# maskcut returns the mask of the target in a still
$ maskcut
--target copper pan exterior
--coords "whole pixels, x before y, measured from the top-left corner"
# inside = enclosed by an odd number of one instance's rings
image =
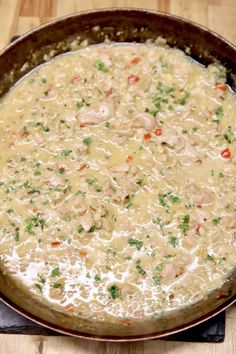
[[[171,46],[190,51],[192,57],[202,63],[207,64],[213,61],[219,61],[224,64],[227,70],[227,79],[232,88],[236,89],[236,47],[222,37],[206,28],[190,21],[165,13],[139,9],[119,8],[112,8],[83,12],[74,14],[54,20],[31,31],[22,36],[0,52],[0,96],[7,92],[15,82],[35,67],[45,62],[48,56],[52,57],[77,48],[86,40],[90,44],[100,43],[107,39],[119,42],[144,42],[148,39],[154,39],[159,36],[164,37]],[[12,279],[7,278],[2,270],[0,261],[0,299],[12,308],[24,316],[44,326],[60,333],[82,338],[97,340],[115,341],[119,342],[145,340],[163,337],[187,329],[208,319],[217,314],[235,302],[236,298],[236,269],[225,281],[223,287],[213,292],[206,298],[188,308],[181,309],[163,318],[153,320],[151,324],[139,322],[132,328],[127,327],[122,330],[118,328],[110,328],[104,323],[99,324],[89,331],[83,326],[76,326],[73,321],[65,326],[63,316],[54,313],[49,310],[45,311],[44,305],[30,300],[17,286]]]

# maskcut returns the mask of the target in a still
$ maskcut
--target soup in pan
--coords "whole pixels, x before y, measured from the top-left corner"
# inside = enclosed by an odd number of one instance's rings
[[[234,93],[225,83],[225,69],[216,63],[204,67],[179,50],[152,44],[124,44],[94,45],[59,57],[39,67],[21,80],[0,102],[0,270],[32,299],[71,317],[129,324],[136,319],[164,316],[168,312],[197,302],[222,285],[235,267],[236,247],[236,101]]]

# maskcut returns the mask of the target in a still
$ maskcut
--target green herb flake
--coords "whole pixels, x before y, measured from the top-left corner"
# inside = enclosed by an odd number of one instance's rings
[[[98,179],[91,177],[93,178],[87,178],[86,181],[89,185],[93,185],[97,180]]]
[[[109,128],[110,126],[110,122],[108,121],[106,122],[105,122],[104,126],[105,128]]]
[[[146,272],[141,265],[141,261],[139,258],[136,262],[136,269],[140,275],[145,276],[146,274]]]
[[[144,243],[140,240],[133,238],[129,238],[128,242],[130,246],[135,246],[137,250],[140,250],[142,248],[143,244]]]
[[[45,276],[44,278],[42,275],[39,275],[39,279],[40,283],[44,285],[46,282]]]
[[[116,252],[114,251],[110,248],[108,249],[107,250],[107,254],[114,256],[116,255]]]
[[[155,285],[160,285],[161,281],[161,276],[159,275],[154,275],[152,278]]]
[[[217,217],[217,218],[212,219],[212,224],[214,225],[218,225],[221,219],[221,217]]]
[[[16,242],[18,242],[20,238],[20,236],[19,229],[20,231],[19,227],[16,227],[14,232],[13,235],[14,238]]]
[[[88,233],[91,233],[95,231],[96,229],[96,225],[94,225],[96,224],[92,225],[90,229],[89,228]]]
[[[60,167],[57,171],[58,174],[64,174],[65,172],[65,168],[64,167]]]
[[[168,241],[170,245],[171,245],[175,248],[179,243],[179,241],[177,237],[173,236],[171,236]]]
[[[107,73],[109,70],[107,66],[100,60],[99,59],[94,62],[94,67],[98,70],[104,73]]]
[[[188,92],[186,92],[183,96],[175,101],[177,104],[181,105],[185,105],[187,103],[187,99],[190,97],[190,93]]]
[[[37,122],[35,126],[38,127],[39,127],[45,132],[49,132],[50,131],[49,127],[45,126],[44,126],[42,122]]]
[[[97,281],[101,281],[101,277],[98,273],[97,275],[95,275],[94,279]]]
[[[179,227],[183,233],[184,234],[186,234],[188,232],[189,228],[190,216],[188,215],[184,215],[182,219],[182,223],[179,226]]]
[[[60,283],[54,283],[53,286],[53,288],[58,289],[62,287],[62,284]]]
[[[84,231],[84,227],[81,225],[79,225],[77,229],[78,234],[79,233],[82,233]]]
[[[26,193],[29,195],[37,194],[38,195],[41,193],[40,190],[33,188],[32,188]]]
[[[34,174],[34,176],[40,176],[41,174],[41,172],[39,171],[35,171]]]
[[[164,256],[165,259],[170,259],[176,256],[174,255],[169,254],[169,255]]]
[[[156,266],[155,270],[159,272],[163,270],[165,266],[165,264],[164,263],[160,263],[160,264]]]
[[[208,261],[214,261],[214,260],[213,256],[212,256],[208,254],[209,255],[207,255],[205,260]]]
[[[216,264],[222,264],[225,260],[226,262],[226,257],[223,257],[219,258],[216,262]]]
[[[36,283],[36,285],[35,283],[36,289],[37,287],[42,294],[42,290],[43,288],[41,284]]]
[[[44,230],[45,224],[46,224],[44,219],[42,218],[40,214],[37,214],[37,216],[32,217],[25,220],[25,225],[26,223],[25,230],[26,232],[32,235],[34,235],[34,228],[39,227],[42,229],[40,230]]]
[[[220,120],[224,115],[223,107],[221,106],[219,106],[219,107],[215,109],[214,114],[212,120],[213,122],[218,123],[220,122]]]
[[[51,272],[50,276],[53,277],[55,277],[59,275],[59,267],[55,267],[57,268],[54,268]]]
[[[144,183],[142,179],[138,179],[136,182],[137,185],[142,186],[144,185]]]
[[[65,149],[61,152],[61,156],[68,157],[72,152],[73,151],[69,149]]]
[[[158,218],[153,218],[153,220],[152,220],[154,224],[158,225],[162,231],[165,225],[162,221],[161,218],[157,217]]]
[[[83,143],[88,146],[90,146],[92,142],[92,141],[90,137],[86,137],[83,139]]]
[[[115,300],[116,299],[120,297],[120,290],[118,286],[114,284],[112,286],[108,288],[108,292],[110,293],[110,297]]]

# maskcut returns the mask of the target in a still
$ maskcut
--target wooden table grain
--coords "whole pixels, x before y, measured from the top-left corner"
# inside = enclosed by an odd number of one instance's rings
[[[136,7],[154,9],[168,12],[185,17],[207,26],[212,29],[221,34],[232,42],[236,44],[236,28],[235,24],[236,12],[236,0],[117,0],[0,0],[0,49],[5,46],[13,35],[20,34],[53,18],[82,10],[109,7]],[[220,344],[214,344],[171,342],[161,340],[132,343],[102,343],[77,339],[63,336],[52,337],[32,335],[0,335],[0,354],[152,354],[236,354],[236,341],[235,337],[236,329],[236,307],[234,306],[227,311],[226,334],[225,342]]]

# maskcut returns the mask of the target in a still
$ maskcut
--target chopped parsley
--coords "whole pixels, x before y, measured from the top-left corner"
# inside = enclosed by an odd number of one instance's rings
[[[146,272],[141,265],[141,261],[139,258],[136,262],[136,269],[140,275],[145,276],[146,274]]]
[[[182,219],[182,222],[179,226],[180,230],[184,233],[182,234],[186,234],[187,233],[189,229],[189,225],[190,217],[189,215],[184,215]]]
[[[94,62],[94,67],[98,70],[104,73],[107,73],[109,70],[107,66],[100,60],[99,59]]]
[[[170,254],[163,257],[166,259],[172,259],[170,258],[175,257],[175,255],[172,255]]]
[[[79,225],[77,229],[78,234],[79,233],[82,233],[84,231],[84,227],[81,225]]]
[[[224,114],[223,108],[224,107],[220,106],[219,107],[215,109],[212,121],[216,123],[219,123],[221,118],[222,118]]]
[[[161,276],[159,275],[154,275],[152,278],[154,282],[155,285],[160,285],[161,281]]]
[[[96,229],[96,225],[94,225],[96,224],[92,225],[90,229],[89,228],[88,233],[91,233],[95,231]]]
[[[64,167],[60,167],[57,171],[58,174],[64,174],[65,170],[65,168]]]
[[[221,219],[221,217],[219,217],[212,219],[213,226],[214,225],[218,225]]]
[[[171,236],[168,241],[170,245],[173,245],[171,246],[176,247],[179,243],[179,241],[177,237],[173,236]]]
[[[153,218],[153,223],[159,226],[162,231],[165,225],[162,221],[161,218],[157,217],[158,218]]]
[[[87,178],[86,181],[89,185],[93,185],[97,180],[98,179],[91,177],[93,178]]]
[[[37,127],[39,127],[45,132],[49,132],[50,131],[49,127],[45,126],[44,125],[42,122],[38,122],[34,125]]]
[[[170,206],[170,201],[173,204],[175,204],[179,202],[180,200],[180,198],[172,192],[166,192],[168,193],[163,193],[159,194],[159,204],[164,207],[169,208]]]
[[[137,185],[142,186],[144,185],[142,184],[144,184],[142,179],[138,179],[136,182]]]
[[[157,266],[156,266],[155,270],[159,272],[160,271],[164,269],[165,265],[164,263],[161,263]]]
[[[40,291],[42,293],[43,286],[40,284],[36,283],[35,285]]]
[[[77,101],[76,103],[76,107],[79,109],[84,106],[85,103],[83,99],[82,101]]]
[[[61,153],[61,155],[65,157],[69,156],[72,152],[72,150],[68,149],[64,149]]]
[[[212,256],[208,254],[206,257],[206,261],[214,261],[214,260],[213,256]]]
[[[62,287],[62,284],[60,283],[54,283],[53,286],[53,288],[58,289]]]
[[[144,243],[140,240],[133,238],[129,238],[128,242],[130,246],[135,246],[137,250],[140,250],[142,248],[143,244]]]
[[[54,277],[58,276],[60,271],[59,272],[59,267],[55,267],[57,268],[54,268],[51,272],[50,276],[53,277]]]
[[[112,299],[116,299],[120,297],[120,290],[118,286],[114,284],[112,286],[108,288],[108,292],[109,292]]]
[[[95,275],[94,279],[97,281],[101,281],[101,276],[97,274],[98,275]]]
[[[13,232],[13,236],[15,240],[15,241],[19,241],[20,238],[19,229],[20,231],[19,227],[16,227],[14,233]]]
[[[187,103],[187,99],[189,98],[190,94],[189,92],[186,92],[183,96],[175,101],[177,104],[184,105]]]
[[[37,214],[37,216],[32,217],[25,220],[25,231],[30,234],[32,235],[36,234],[34,232],[34,228],[40,227],[42,231],[43,229],[44,231],[45,224],[46,224],[44,219],[42,218],[40,214]]]
[[[90,146],[92,142],[92,141],[90,137],[87,137],[83,139],[83,143],[88,146]]]

